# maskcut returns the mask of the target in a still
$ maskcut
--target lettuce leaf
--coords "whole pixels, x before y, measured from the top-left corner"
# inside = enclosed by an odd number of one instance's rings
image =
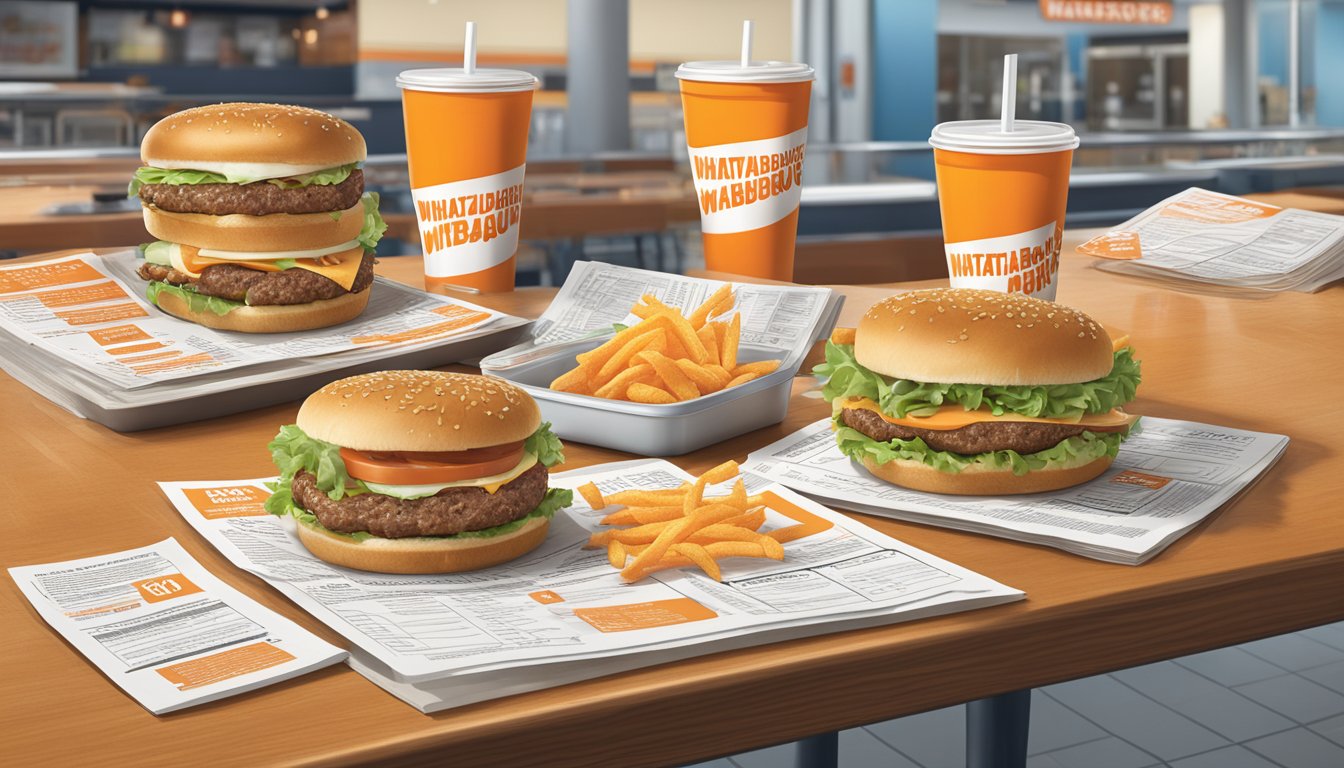
[[[190,285],[179,286],[160,281],[149,281],[146,293],[146,298],[158,307],[158,298],[161,293],[168,293],[175,294],[187,302],[189,308],[194,312],[209,311],[221,316],[245,306],[244,303],[199,293]]]
[[[539,462],[548,468],[564,462],[563,445],[557,436],[550,430],[551,426],[550,422],[543,422],[537,430],[525,441],[524,450],[536,456]]]
[[[920,437],[909,440],[896,439],[886,442],[878,442],[859,431],[846,426],[837,418],[835,422],[837,444],[842,454],[860,461],[867,459],[880,466],[894,460],[917,461],[944,472],[957,473],[973,466],[996,470],[1010,469],[1016,475],[1020,476],[1030,471],[1049,467],[1062,469],[1087,463],[1104,456],[1116,456],[1120,445],[1130,432],[1096,433],[1089,431],[1066,439],[1046,450],[1025,455],[1009,449],[973,455],[966,455],[932,449]]]
[[[173,243],[157,240],[156,241],[142,245],[141,248],[144,258],[147,262],[164,266],[171,266],[171,257],[169,252]]]
[[[364,223],[357,240],[368,250],[373,251],[382,237],[388,226],[381,216],[379,210],[379,193],[365,193],[361,199],[364,211]]]
[[[269,179],[232,175],[193,169],[166,169],[149,166],[144,166],[137,169],[128,188],[128,196],[136,196],[143,184],[167,184],[172,185],[195,184],[216,184],[220,183],[243,184],[265,181],[283,188],[294,188],[315,185],[334,185],[345,181],[358,166],[358,162],[295,176]]]
[[[282,514],[271,507],[280,505],[283,499],[276,499],[280,494],[289,495],[291,483],[298,472],[304,470],[315,476],[317,488],[326,493],[329,498],[336,500],[365,491],[361,488],[362,484],[350,477],[340,456],[338,446],[309,437],[296,425],[286,425],[281,428],[277,435],[267,446],[275,465],[280,471],[280,478],[271,486],[275,494],[266,503],[267,510],[274,514]]]
[[[902,379],[890,380],[863,367],[854,359],[853,345],[839,345],[828,342],[826,348],[826,362],[815,367],[814,374],[829,377],[822,394],[828,402],[851,397],[866,397],[876,402],[885,413],[898,418],[930,415],[946,404],[959,403],[967,410],[985,409],[996,415],[1014,413],[1030,417],[1076,419],[1087,413],[1104,413],[1133,399],[1141,379],[1140,363],[1132,358],[1132,348],[1126,347],[1114,352],[1112,370],[1104,378],[1077,384],[1008,386],[955,383],[926,383]]]

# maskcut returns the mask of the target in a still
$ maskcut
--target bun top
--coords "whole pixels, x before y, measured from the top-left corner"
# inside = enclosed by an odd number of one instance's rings
[[[1108,375],[1113,365],[1112,341],[1102,326],[1080,311],[1052,302],[1021,295],[976,289],[940,288],[898,294],[873,305],[862,318],[856,330],[855,356],[859,364],[879,374],[922,382],[1003,385],[1043,385],[1087,382]]]
[[[311,437],[351,449],[369,451],[410,451],[425,452],[458,451],[494,446],[527,439],[540,426],[540,411],[531,396],[512,384],[493,377],[434,371],[383,371],[341,379],[324,386],[305,400],[297,416],[297,426]]]
[[[358,130],[345,121],[318,110],[296,106],[248,103],[225,103],[187,109],[165,117],[150,128],[141,142],[141,159],[148,165],[161,168],[185,168],[213,170],[220,165],[270,165],[308,168],[303,173],[364,161],[367,153],[364,139]]]

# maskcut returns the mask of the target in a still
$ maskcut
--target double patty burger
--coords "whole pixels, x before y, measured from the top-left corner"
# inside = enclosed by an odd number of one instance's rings
[[[934,493],[991,495],[1043,492],[1080,484],[1106,471],[1137,418],[1119,408],[1134,397],[1141,374],[1128,345],[1114,344],[1105,329],[1081,312],[1041,299],[983,290],[934,288],[892,296],[869,309],[855,331],[854,344],[828,343],[825,362],[815,372],[830,377],[822,393],[832,405],[839,449],[879,478],[897,485]]]
[[[363,136],[351,125],[326,113],[295,106],[237,103],[187,109],[159,121],[146,133],[140,148],[145,165],[136,172],[129,191],[141,199],[146,229],[159,240],[146,246],[140,276],[149,281],[148,298],[166,312],[213,328],[249,332],[284,332],[330,326],[352,319],[366,307],[373,278],[373,249],[386,227],[379,215],[377,195],[364,193],[363,174],[359,167],[367,155]]]
[[[503,380],[482,376],[428,371],[392,371],[361,375],[332,382],[309,397],[300,408],[296,425],[284,426],[268,447],[281,474],[265,507],[273,514],[295,518],[299,539],[318,558],[350,568],[387,573],[439,573],[472,570],[508,561],[530,551],[544,541],[552,514],[572,501],[571,491],[548,488],[548,468],[563,462],[562,446],[527,393]]]

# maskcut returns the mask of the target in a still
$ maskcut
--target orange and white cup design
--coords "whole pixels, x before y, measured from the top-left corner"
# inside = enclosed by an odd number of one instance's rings
[[[738,61],[685,62],[676,73],[680,80],[689,157],[700,211],[706,266],[711,270],[787,281],[792,279],[794,252],[813,69],[807,65],[778,62],[754,62],[744,67]]]
[[[533,95],[539,81],[532,75],[522,71],[481,69],[469,74],[458,68],[406,70],[396,80],[402,90],[410,183],[424,259],[426,289],[440,293],[460,285],[488,292],[514,290],[515,262],[522,211],[523,183]]]
[[[945,248],[951,286],[994,290],[1055,300],[1072,155],[1079,141],[1069,125],[1034,121],[1015,121],[1013,133],[1002,133],[999,120],[948,122],[935,127],[932,137]]]

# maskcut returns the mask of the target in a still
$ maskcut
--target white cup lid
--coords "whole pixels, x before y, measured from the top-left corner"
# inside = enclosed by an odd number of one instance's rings
[[[1073,128],[1066,124],[1042,121],[1016,120],[1012,133],[1003,133],[999,120],[973,120],[940,123],[934,127],[929,142],[933,147],[946,150],[986,154],[1031,154],[1075,149],[1080,142]]]
[[[712,82],[751,83],[805,82],[814,80],[814,68],[804,63],[794,63],[778,61],[754,61],[744,68],[739,61],[695,61],[682,63],[674,74],[679,79]]]
[[[534,90],[539,87],[539,80],[530,73],[518,70],[496,69],[478,69],[469,75],[463,68],[427,68],[402,71],[396,78],[396,85],[402,89],[437,92],[501,92]]]

